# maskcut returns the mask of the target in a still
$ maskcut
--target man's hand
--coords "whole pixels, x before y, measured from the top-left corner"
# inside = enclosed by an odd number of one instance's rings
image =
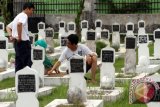
[[[20,37],[16,40],[19,42],[21,42],[21,37]]]
[[[46,73],[49,75],[51,75],[53,71],[57,74],[61,73],[56,69],[55,70],[53,69],[50,70]]]

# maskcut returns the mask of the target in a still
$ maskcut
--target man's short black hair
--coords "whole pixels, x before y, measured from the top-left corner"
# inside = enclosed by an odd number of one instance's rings
[[[26,2],[23,6],[23,10],[25,10],[27,8],[31,9],[32,7],[34,9],[35,8],[33,3],[29,2]]]
[[[79,40],[77,39],[79,39],[77,35],[75,34],[71,34],[66,38],[71,42],[69,43],[77,45]]]

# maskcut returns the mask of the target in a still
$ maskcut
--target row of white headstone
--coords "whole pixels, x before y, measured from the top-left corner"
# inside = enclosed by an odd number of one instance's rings
[[[16,107],[21,107],[21,106],[23,103],[24,107],[32,106],[30,107],[38,107],[39,105],[37,98],[37,94],[39,87],[39,81],[38,77],[43,78],[42,75],[44,75],[44,71],[43,73],[44,68],[41,66],[43,66],[44,54],[44,49],[38,46],[32,50],[32,58],[33,64],[32,69],[28,67],[26,67],[16,73],[16,92],[18,96],[18,98],[16,102]],[[78,88],[81,90],[82,94],[82,98],[84,102],[87,100],[86,89],[86,80],[85,82],[84,76],[86,72],[86,58],[78,55],[74,55],[70,60],[69,71],[70,78],[69,83],[69,89]],[[107,47],[103,49],[102,50],[101,58],[102,62],[101,73],[100,79],[101,77],[101,81],[100,86],[107,89],[113,89],[115,84],[115,76],[114,78],[115,69],[113,65],[115,61],[115,52],[113,48]]]

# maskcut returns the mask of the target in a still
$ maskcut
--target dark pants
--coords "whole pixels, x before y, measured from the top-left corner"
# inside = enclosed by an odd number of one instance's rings
[[[31,67],[32,63],[31,58],[31,44],[29,40],[27,41],[23,41],[17,42],[17,40],[15,40],[14,44],[16,56],[15,54],[15,72],[16,72],[22,69],[27,66]]]

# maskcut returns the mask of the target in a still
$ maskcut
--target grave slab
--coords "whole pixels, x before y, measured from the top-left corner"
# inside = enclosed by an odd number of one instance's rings
[[[0,102],[0,107],[15,107],[15,106],[14,102]]]
[[[149,58],[150,60],[150,64],[160,64],[160,59],[158,58],[151,57]]]
[[[50,54],[47,55],[49,59],[58,59],[60,57],[61,53],[59,52]]]
[[[68,104],[68,103],[66,99],[56,99],[44,107],[58,107],[56,106],[63,104],[61,105],[67,106],[69,106],[67,107],[74,105],[72,104]],[[84,107],[103,107],[103,100],[87,100],[87,102],[84,102],[84,105],[87,105]]]
[[[137,65],[136,68],[136,73],[139,73],[137,74],[142,73],[153,73],[157,72],[160,68],[160,65],[154,65],[142,66],[144,67]]]
[[[102,99],[104,101],[110,102],[115,101],[120,98],[123,92],[124,91],[122,87],[115,87],[114,89],[110,90],[101,89],[100,87],[87,87],[87,98],[90,99]]]
[[[68,84],[69,82],[69,77],[70,79],[69,75],[66,75],[62,77],[50,77],[46,75],[45,74],[44,81],[44,85],[47,86],[58,86],[64,84]]]
[[[136,68],[136,72],[137,74],[144,73],[153,73],[157,72],[160,68],[160,65],[155,65],[141,66],[137,65]],[[121,69],[124,73],[124,68],[122,68]]]
[[[130,74],[120,73],[115,73],[115,78],[116,76],[115,81],[119,82],[123,82],[124,83],[130,81],[134,75]],[[123,69],[124,69],[124,68],[123,67]]]
[[[9,68],[5,71],[1,72],[0,73],[0,81],[1,81],[7,78],[11,77],[15,77],[15,69],[11,68],[13,69]]]
[[[10,97],[11,99],[15,98],[16,98],[15,87],[11,87],[13,88],[9,88],[1,90],[0,91],[0,99],[6,99],[7,97],[7,96],[11,96],[12,94],[12,98]],[[45,87],[39,88],[38,96],[42,96],[49,95],[52,91],[54,87],[50,87],[46,86]],[[0,105],[0,107],[1,107],[1,106]]]

